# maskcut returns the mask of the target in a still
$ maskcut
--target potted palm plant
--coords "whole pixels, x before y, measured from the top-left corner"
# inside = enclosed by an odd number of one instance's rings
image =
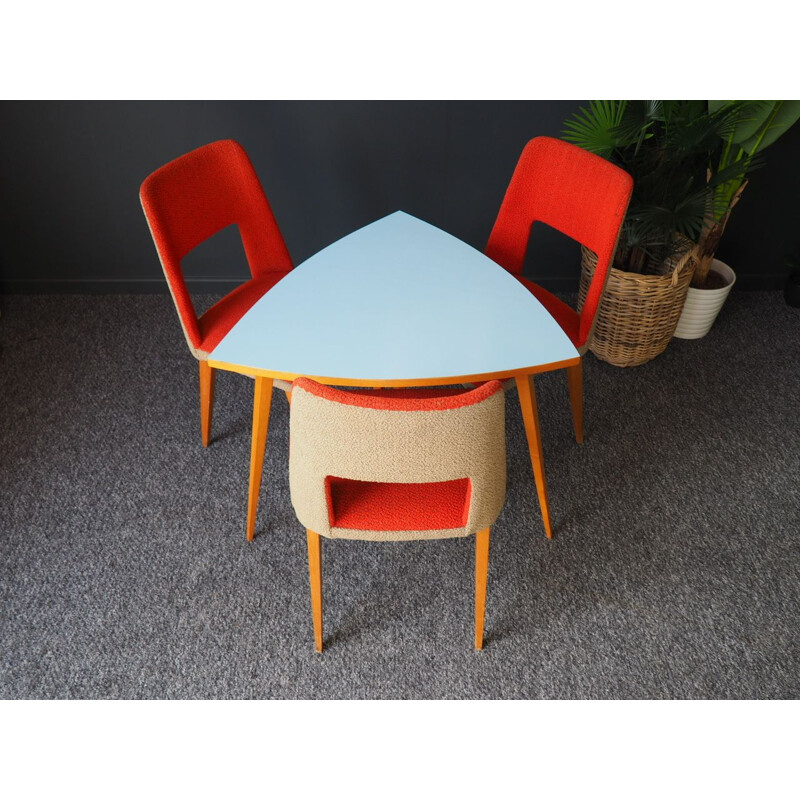
[[[564,138],[616,163],[634,177],[633,194],[597,318],[590,349],[600,358],[618,366],[633,366],[647,362],[665,349],[674,332],[699,256],[697,245],[703,231],[715,186],[708,178],[708,164],[723,137],[729,135],[739,112],[726,104],[711,110],[705,101],[593,101],[565,123]],[[580,305],[594,267],[593,253],[583,250]],[[723,173],[721,177],[732,181],[732,169]]]
[[[708,101],[708,113],[713,114],[728,110],[733,124],[724,131],[710,156],[707,174],[710,191],[702,228],[697,240],[699,260],[674,335],[686,339],[700,338],[708,333],[736,279],[734,270],[714,257],[731,214],[747,184],[750,173],[762,163],[761,153],[800,118],[800,101]]]

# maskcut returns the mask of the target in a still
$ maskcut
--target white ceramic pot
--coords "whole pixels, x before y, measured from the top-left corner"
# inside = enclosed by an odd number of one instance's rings
[[[710,271],[719,274],[726,282],[726,286],[716,289],[705,289],[689,288],[683,309],[673,336],[684,339],[693,339],[700,338],[706,335],[710,329],[735,282],[736,276],[733,270],[726,264],[714,258]]]

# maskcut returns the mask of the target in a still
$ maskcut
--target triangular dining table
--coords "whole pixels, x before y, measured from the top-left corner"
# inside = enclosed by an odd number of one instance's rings
[[[580,356],[568,337],[536,298],[515,277],[480,252],[451,235],[400,210],[347,235],[300,264],[251,307],[209,356],[209,366],[255,376],[255,391],[247,523],[247,539],[253,539],[274,379],[290,381],[303,375],[325,384],[373,388],[448,385],[512,378],[516,381],[546,535],[552,536],[533,374],[580,365]]]

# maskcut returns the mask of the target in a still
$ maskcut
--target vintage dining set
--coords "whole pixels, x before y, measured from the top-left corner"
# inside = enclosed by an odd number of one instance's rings
[[[517,387],[545,533],[552,538],[534,375],[560,369],[566,370],[576,441],[583,442],[583,361],[632,189],[631,176],[604,159],[558,139],[538,136],[526,144],[508,187],[484,253],[414,216],[398,211],[354,231],[295,267],[256,173],[242,146],[231,140],[216,141],[173,160],[148,176],[141,186],[140,199],[190,351],[198,359],[202,445],[210,443],[216,371],[222,369],[251,376],[255,382],[246,533],[253,540],[273,388],[283,389],[290,403],[289,480],[292,503],[301,526],[306,528],[315,650],[323,649],[321,538],[396,541],[475,535],[475,648],[482,649],[490,530],[504,506],[506,483],[504,392]],[[597,266],[580,312],[522,275],[532,224],[546,223],[597,254]],[[238,228],[252,277],[198,317],[183,276],[182,259],[198,245],[234,223]]]

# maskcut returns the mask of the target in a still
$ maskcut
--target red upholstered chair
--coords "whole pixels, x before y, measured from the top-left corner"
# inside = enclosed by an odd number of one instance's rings
[[[514,275],[539,300],[567,334],[581,355],[585,354],[594,325],[598,306],[613,259],[619,232],[626,213],[634,182],[629,174],[607,161],[572,144],[550,137],[537,137],[527,143],[516,167],[484,253]],[[536,222],[545,223],[590,249],[597,255],[597,265],[580,314],[546,290],[524,277],[522,273],[532,225]],[[583,387],[582,364],[567,369],[567,373],[576,439],[583,442]]]
[[[141,186],[140,199],[190,351],[199,361],[202,442],[207,447],[210,437],[216,371],[207,364],[208,355],[241,317],[274,285],[292,269],[292,261],[256,173],[244,149],[234,140],[222,140],[201,147],[166,164],[147,177]],[[181,262],[188,253],[215,234],[232,224],[237,224],[252,277],[198,317],[184,279]]]
[[[321,535],[333,539],[400,541],[476,535],[475,604],[475,648],[482,648],[490,529],[504,505],[506,488],[505,401],[502,384],[493,380],[465,393],[462,389],[422,389],[343,391],[301,377],[294,382],[291,395],[289,468],[292,505],[307,534],[312,604],[316,651],[322,652],[322,612]]]

